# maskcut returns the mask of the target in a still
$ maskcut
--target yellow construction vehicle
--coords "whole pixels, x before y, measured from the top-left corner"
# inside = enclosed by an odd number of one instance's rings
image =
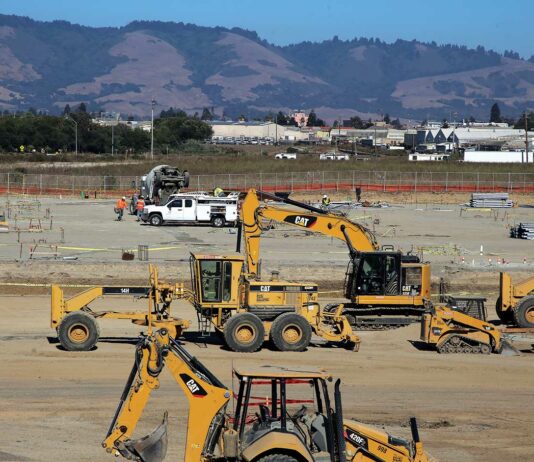
[[[388,246],[380,249],[372,232],[363,226],[353,222],[347,218],[288,198],[284,198],[251,189],[246,195],[241,208],[241,215],[247,260],[247,272],[251,278],[258,276],[260,264],[260,240],[264,227],[264,223],[272,221],[291,225],[296,227],[342,240],[347,244],[350,255],[350,262],[346,276],[344,294],[349,301],[341,306],[342,312],[353,326],[359,329],[378,329],[402,326],[418,320],[426,310],[426,305],[430,297],[430,264],[420,262],[416,256],[404,255]],[[301,211],[260,202],[261,198],[298,207]],[[336,305],[328,308],[336,312],[340,306]]]
[[[504,338],[502,333],[493,325],[482,319],[478,319],[446,306],[440,305],[432,307],[431,312],[424,315],[421,321],[421,341],[435,346],[439,353],[476,353],[487,354],[494,353],[510,355],[518,354],[517,350]]]
[[[65,298],[63,290],[58,285],[53,285],[51,289],[51,327],[57,331],[58,340],[64,349],[71,351],[89,351],[96,345],[100,336],[100,330],[97,319],[126,319],[140,326],[166,327],[175,337],[179,337],[183,331],[189,327],[189,321],[171,316],[170,307],[172,300],[187,297],[188,293],[181,284],[170,284],[159,280],[157,268],[153,265],[149,265],[149,287],[94,287],[86,290],[68,299]],[[108,310],[95,312],[88,306],[92,301],[104,296],[136,296],[148,299],[148,309],[144,311],[112,311]]]
[[[516,284],[512,284],[512,279],[509,273],[500,272],[500,294],[496,303],[496,312],[501,321],[507,324],[514,324],[523,328],[534,328],[534,276]]]
[[[226,345],[234,351],[245,352],[253,352],[261,348],[265,340],[271,340],[275,347],[281,351],[302,351],[310,344],[312,333],[329,343],[358,351],[360,340],[352,331],[350,324],[341,313],[341,308],[331,313],[324,313],[318,302],[317,284],[309,283],[301,283],[281,281],[274,277],[269,280],[261,280],[250,278],[244,270],[244,257],[240,255],[192,254],[190,262],[193,292],[193,304],[197,312],[201,331],[206,333],[212,325],[223,334]]]
[[[168,422],[166,411],[162,422],[150,435],[134,440],[132,436],[152,391],[160,387],[160,375],[165,365],[188,400],[189,407],[184,454],[184,462],[221,462],[231,460],[271,462],[427,462],[431,459],[425,452],[419,436],[415,419],[411,419],[413,441],[407,441],[352,420],[344,420],[339,379],[335,383],[332,401],[328,384],[333,378],[322,370],[299,369],[295,370],[281,367],[260,367],[251,370],[236,368],[234,374],[239,383],[234,405],[235,413],[230,415],[229,402],[233,393],[199,361],[193,357],[163,329],[142,338],[136,348],[135,361],[114,416],[102,446],[109,454],[143,462],[162,462],[166,456],[168,440]],[[295,392],[295,386],[304,389]]]

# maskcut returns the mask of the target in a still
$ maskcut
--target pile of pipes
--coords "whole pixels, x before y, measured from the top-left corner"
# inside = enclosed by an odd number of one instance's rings
[[[514,238],[526,239],[530,240],[534,240],[534,223],[519,223],[518,225],[511,228],[511,237]]]
[[[470,203],[470,207],[479,208],[509,208],[514,206],[513,202],[509,198],[508,193],[473,193],[471,197]]]

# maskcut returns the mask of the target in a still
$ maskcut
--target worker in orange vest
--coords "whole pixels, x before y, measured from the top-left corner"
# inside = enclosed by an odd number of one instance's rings
[[[126,197],[123,196],[122,198],[118,200],[115,207],[115,211],[117,214],[117,221],[122,221],[122,218],[125,210],[127,206],[126,201]]]
[[[140,217],[144,209],[145,203],[143,196],[139,196],[137,200],[136,207],[136,211],[137,219],[138,223],[140,221]]]

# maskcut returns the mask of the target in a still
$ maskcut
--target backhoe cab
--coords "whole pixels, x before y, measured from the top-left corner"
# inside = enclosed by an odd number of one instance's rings
[[[142,338],[136,349],[136,359],[109,430],[102,445],[111,454],[143,462],[161,462],[165,459],[168,437],[168,427],[166,413],[160,426],[146,437],[135,440],[131,438],[152,391],[159,387],[159,375],[166,366],[189,401],[189,413],[186,433],[185,462],[211,462],[232,460],[274,462],[343,462],[347,461],[370,462],[425,462],[429,460],[420,441],[415,420],[411,420],[413,440],[409,442],[357,422],[343,419],[343,414],[339,379],[335,383],[332,401],[328,385],[332,380],[331,376],[322,370],[294,369],[267,366],[250,370],[239,368],[233,370],[238,382],[238,390],[235,396],[234,415],[229,414],[230,391],[203,365],[163,330]]]
[[[324,313],[318,303],[318,289],[316,284],[281,281],[274,277],[270,280],[260,280],[250,277],[244,270],[245,258],[240,255],[209,255],[192,253],[190,261],[192,284],[194,296],[193,301],[201,326],[201,331],[207,331],[211,325],[223,334],[225,342],[230,349],[241,352],[253,352],[259,349],[266,340],[271,340],[275,347],[281,351],[303,351],[310,344],[312,333],[320,337],[325,341],[357,351],[359,346],[359,338],[352,333],[352,329],[346,318],[338,312]]]

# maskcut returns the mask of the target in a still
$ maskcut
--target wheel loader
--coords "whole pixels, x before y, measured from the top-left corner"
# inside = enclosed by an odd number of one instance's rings
[[[260,270],[260,242],[267,223],[274,222],[288,225],[341,240],[346,243],[350,257],[344,287],[344,294],[348,301],[340,305],[328,306],[325,311],[337,311],[339,307],[352,326],[360,330],[393,328],[417,322],[426,310],[426,304],[430,297],[430,280],[431,272],[429,263],[421,263],[416,256],[403,254],[389,246],[380,247],[371,231],[365,227],[343,216],[287,198],[283,198],[267,193],[250,189],[246,195],[241,208],[241,217],[247,260],[247,271],[251,278],[259,276]],[[272,203],[259,202],[268,198]]]
[[[499,318],[506,324],[512,324],[524,328],[534,328],[534,277],[529,278],[517,284],[513,284],[510,274],[506,272],[500,272],[500,293],[496,303],[496,311]]]
[[[171,316],[170,305],[173,300],[186,297],[187,293],[182,284],[170,284],[159,280],[157,267],[149,264],[149,285],[145,287],[94,287],[86,290],[66,300],[63,290],[58,285],[51,285],[51,327],[56,330],[59,342],[64,349],[70,351],[90,351],[97,343],[101,334],[98,319],[124,319],[141,326],[167,327],[177,338],[190,325],[189,321]],[[114,311],[108,310],[94,311],[89,307],[90,303],[103,296],[119,297],[134,296],[147,299],[148,303],[147,310],[139,311]]]
[[[293,369],[277,367],[234,368],[234,375],[239,383],[236,395],[198,360],[192,356],[162,328],[141,338],[136,348],[134,364],[102,446],[110,454],[141,462],[160,462],[165,459],[169,435],[167,411],[162,422],[153,432],[143,438],[131,439],[152,392],[160,387],[160,375],[166,366],[189,402],[184,453],[184,462],[221,462],[225,461],[264,462],[426,462],[430,460],[420,439],[415,419],[411,419],[412,441],[407,441],[358,422],[344,419],[339,380],[335,382],[333,400],[328,387],[333,378],[324,371],[305,368]],[[228,406],[233,395],[234,406]],[[304,388],[299,393],[294,387]]]
[[[420,340],[428,344],[434,345],[439,353],[473,353],[488,354],[493,353],[509,355],[515,355],[520,354],[497,328],[483,319],[478,319],[444,305],[432,306],[431,312],[424,315],[421,321],[421,331]]]

